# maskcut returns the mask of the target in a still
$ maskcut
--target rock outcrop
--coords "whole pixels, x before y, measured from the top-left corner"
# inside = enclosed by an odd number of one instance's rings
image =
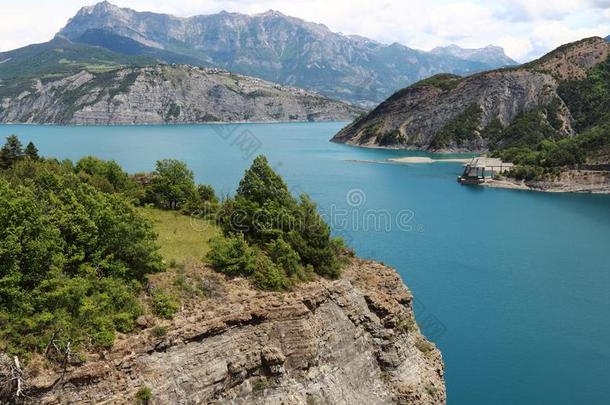
[[[145,124],[256,121],[315,121],[348,120],[358,115],[362,110],[340,102],[331,100],[317,94],[291,87],[278,85],[254,78],[237,75],[219,69],[199,68],[182,65],[158,65],[151,67],[136,67],[117,69],[100,73],[82,72],[57,80],[31,80],[29,88],[24,87],[20,93],[4,96],[0,101],[0,122],[9,123],[96,124]]]
[[[94,356],[83,364],[69,366],[65,372],[47,370],[27,379],[27,394],[39,404],[132,404],[142,386],[152,389],[152,404],[232,403],[237,404],[315,404],[329,403],[362,404],[406,403],[411,404],[443,404],[446,400],[443,362],[439,351],[422,336],[414,320],[411,295],[394,270],[376,263],[355,259],[339,281],[320,280],[301,285],[296,291],[280,294],[253,290],[244,279],[228,280],[202,265],[198,270],[206,281],[207,297],[183,309],[167,327],[167,334],[157,333],[146,318],[138,322],[144,328],[136,334],[122,337],[109,352]]]
[[[492,137],[489,128],[495,125],[504,128],[512,124],[516,118],[529,112],[540,110],[544,119],[558,136],[569,136],[573,134],[571,112],[557,90],[563,81],[584,79],[592,68],[607,60],[610,52],[610,44],[601,38],[590,38],[571,44],[565,45],[538,60],[516,68],[502,69],[474,75],[464,78],[448,75],[436,76],[413,85],[396,93],[367,115],[358,119],[336,134],[332,141],[357,145],[448,151],[487,151],[493,141],[503,142]]]

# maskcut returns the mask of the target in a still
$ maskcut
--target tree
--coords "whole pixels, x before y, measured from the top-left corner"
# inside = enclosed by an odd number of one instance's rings
[[[6,138],[6,142],[4,146],[0,149],[0,167],[4,169],[8,168],[17,161],[23,157],[23,148],[21,143],[17,136],[11,135]]]
[[[189,200],[196,198],[197,192],[195,185],[193,172],[189,169],[185,163],[177,160],[165,159],[156,162],[156,169],[153,173],[153,178],[147,190],[147,200],[160,208],[175,210],[180,208]]]
[[[26,147],[24,152],[26,157],[27,157],[33,160],[39,160],[39,152],[35,145],[31,142],[29,142]]]
[[[298,202],[289,192],[286,184],[280,176],[273,171],[264,157],[259,155],[245,174],[239,185],[235,198],[226,200],[219,211],[218,217],[224,236],[211,244],[211,251],[207,257],[217,270],[233,276],[238,275],[248,275],[257,287],[264,289],[277,290],[285,289],[299,280],[308,280],[314,272],[326,277],[336,277],[340,274],[339,251],[335,242],[330,237],[330,229],[319,214],[314,202],[304,194]],[[256,255],[256,260],[253,264],[253,251]]]
[[[93,185],[101,191],[109,193],[118,192],[133,195],[138,186],[134,180],[130,178],[129,174],[123,170],[119,164],[113,160],[106,161],[92,156],[88,156],[79,160],[75,167],[75,171],[87,182]]]
[[[313,266],[316,273],[328,277],[335,278],[340,275],[340,267],[330,234],[331,234],[330,228],[324,221],[317,211],[316,204],[304,193],[301,197],[301,202],[299,206],[299,228],[291,231],[287,234],[287,239],[293,248],[301,257],[303,264]]]
[[[126,332],[132,329],[135,320],[142,312],[137,295],[146,274],[162,270],[163,266],[152,224],[144,218],[126,198],[119,194],[105,194],[83,181],[75,174],[71,165],[54,161],[23,159],[0,174],[0,317],[2,324],[0,336],[4,351],[15,354],[35,350],[43,352],[50,358],[59,357],[67,346],[76,351],[89,346],[103,348],[111,347],[116,331]]]
[[[197,186],[197,192],[199,197],[202,202],[209,202],[214,203],[218,202],[218,198],[216,197],[215,192],[212,186],[208,185],[201,184]]]
[[[236,197],[241,197],[260,206],[266,203],[274,201],[284,205],[288,205],[294,200],[287,188],[286,184],[280,176],[273,171],[265,157],[261,155],[255,158],[250,168],[246,170],[243,178],[240,182],[237,191]]]

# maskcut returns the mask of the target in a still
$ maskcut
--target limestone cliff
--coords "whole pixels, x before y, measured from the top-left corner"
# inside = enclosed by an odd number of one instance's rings
[[[335,135],[332,141],[357,145],[432,150],[469,151],[487,151],[492,146],[510,146],[511,139],[498,138],[497,134],[528,113],[539,114],[535,118],[529,117],[529,121],[544,121],[544,129],[558,137],[570,136],[574,133],[572,114],[558,88],[564,82],[584,80],[590,70],[608,59],[610,44],[601,38],[590,38],[572,44],[564,45],[540,59],[517,68],[502,69],[474,75],[464,78],[451,75],[439,75],[420,82],[396,93],[367,115],[358,119]]]
[[[350,120],[363,110],[300,89],[278,85],[254,78],[237,75],[218,69],[197,68],[183,65],[159,65],[152,67],[131,67],[96,73],[85,71],[60,79],[32,80],[17,93],[6,93],[0,100],[0,122],[9,122],[69,124],[142,124],[253,121],[313,121]]]
[[[152,404],[193,404],[216,403],[253,404],[320,404],[324,403],[367,404],[401,403],[416,404],[443,404],[446,400],[443,362],[439,351],[422,336],[414,320],[411,294],[393,270],[377,263],[355,259],[339,281],[320,280],[302,285],[295,291],[282,294],[253,290],[245,279],[229,280],[201,265],[197,269],[206,281],[207,297],[184,308],[167,327],[166,335],[155,337],[151,319],[140,321],[142,330],[136,334],[122,337],[109,352],[90,357],[85,363],[70,365],[63,374],[61,370],[40,372],[27,378],[27,392],[34,402],[45,404],[132,404],[139,389],[145,386],[152,388]]]

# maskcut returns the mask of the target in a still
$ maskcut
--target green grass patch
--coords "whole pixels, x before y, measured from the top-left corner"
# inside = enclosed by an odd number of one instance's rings
[[[155,231],[158,235],[157,239],[160,246],[160,252],[166,263],[178,265],[183,264],[189,260],[200,259],[206,255],[209,250],[209,240],[214,237],[219,235],[220,233],[217,227],[209,222],[204,220],[184,215],[174,211],[165,211],[154,208],[140,208],[141,212],[149,219],[153,222]]]
[[[438,74],[417,82],[410,86],[412,88],[419,88],[423,87],[432,86],[440,89],[444,91],[449,91],[453,89],[462,82],[464,78],[460,76],[451,74]]]

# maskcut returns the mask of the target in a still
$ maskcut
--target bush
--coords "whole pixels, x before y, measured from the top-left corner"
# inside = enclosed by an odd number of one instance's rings
[[[257,257],[256,264],[256,270],[253,276],[253,283],[259,288],[264,290],[279,291],[286,289],[291,285],[284,270],[273,262],[266,254],[262,253]]]
[[[161,291],[157,291],[152,294],[153,313],[158,316],[167,319],[171,319],[180,307],[179,303],[169,294],[165,293]]]
[[[556,174],[565,169],[575,168],[589,160],[595,160],[598,156],[602,157],[610,155],[610,123],[605,123],[573,137],[557,140],[546,139],[531,147],[524,146],[520,147],[514,147],[495,152],[494,155],[507,162],[515,163],[516,167],[508,175],[519,179],[532,180],[541,178],[546,174]]]
[[[544,174],[544,169],[540,167],[536,166],[531,166],[517,166],[511,170],[508,174],[509,177],[512,177],[518,180],[523,180],[528,181],[537,180],[541,178]]]
[[[157,338],[165,336],[167,333],[167,327],[163,326],[156,326],[152,328],[150,333],[151,333],[152,336]]]
[[[297,275],[302,272],[302,268],[301,259],[299,255],[288,243],[284,241],[282,237],[280,237],[274,241],[269,243],[266,249],[272,261],[283,269],[289,277]]]
[[[137,391],[136,395],[136,399],[139,404],[147,405],[153,396],[152,391],[149,387],[143,386]]]
[[[248,243],[242,234],[238,234],[235,236],[219,237],[215,238],[210,241],[210,250],[207,256],[208,260],[213,267],[219,271],[233,277],[240,276],[250,276],[256,271],[256,260],[257,252]]]
[[[101,191],[108,193],[125,193],[126,195],[133,196],[137,194],[138,185],[130,177],[115,161],[106,161],[90,156],[78,160],[76,164],[74,170],[79,175],[82,180],[91,184]]]
[[[466,108],[463,112],[451,120],[438,132],[431,144],[432,149],[440,149],[455,145],[458,147],[468,146],[468,142],[472,142],[479,138],[478,131],[482,114],[482,108],[476,104],[472,104]]]

